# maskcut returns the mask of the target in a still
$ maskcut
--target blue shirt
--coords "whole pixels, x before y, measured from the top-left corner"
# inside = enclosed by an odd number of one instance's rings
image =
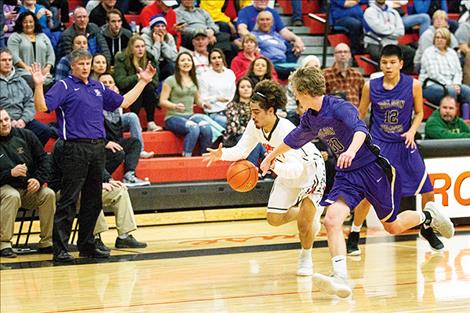
[[[103,109],[107,111],[114,111],[122,104],[124,97],[106,87],[100,82],[92,79],[86,84],[81,80],[76,77],[69,75],[68,77],[55,83],[53,87],[47,92],[45,98],[48,111],[56,111],[57,121],[58,125],[59,137],[64,140],[85,139],[101,139],[106,137],[104,126],[104,120]]]
[[[255,28],[256,23],[256,19],[259,12],[253,5],[245,7],[238,12],[237,26],[241,24],[245,24],[250,32]],[[265,10],[270,12],[273,16],[273,26],[275,31],[280,32],[285,26],[281,19],[280,15],[277,11],[269,7]]]
[[[330,21],[331,25],[335,26],[336,21],[337,21],[345,17],[350,17],[355,18],[361,20],[362,23],[363,21],[363,11],[359,3],[351,7],[345,7],[344,4],[345,4],[345,0],[332,0],[330,6]]]
[[[261,54],[270,59],[274,63],[286,63],[287,47],[285,41],[279,33],[272,31],[269,33],[255,31],[251,33],[257,38],[257,40]]]
[[[47,18],[46,14],[43,14],[38,20],[39,23],[43,31],[45,31],[49,30]],[[37,17],[38,12],[42,9],[46,9],[45,6],[38,4],[36,4],[35,7],[34,12],[33,12],[36,16]],[[21,5],[19,9],[18,14],[21,14],[29,11],[29,9],[22,5]]]
[[[371,121],[371,126],[370,130],[373,140],[377,139],[381,141],[392,142],[404,142],[405,140],[401,135],[411,127],[414,106],[413,89],[413,77],[401,73],[399,83],[391,90],[384,89],[383,84],[383,77],[370,80],[370,99],[372,108]]]
[[[371,141],[367,127],[363,121],[359,119],[357,108],[349,102],[335,96],[324,96],[321,108],[319,112],[310,109],[302,115],[300,124],[285,137],[284,143],[294,149],[298,149],[313,139],[318,138],[327,144],[337,157],[348,149],[352,141],[355,132],[360,131],[365,133],[367,137],[364,143],[357,152],[350,167],[345,169],[336,168],[337,171],[349,171],[357,169],[375,161],[379,153],[379,149],[371,144]]]

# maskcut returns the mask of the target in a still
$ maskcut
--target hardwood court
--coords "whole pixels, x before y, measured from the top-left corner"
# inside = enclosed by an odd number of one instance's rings
[[[102,263],[52,266],[48,255],[24,255],[14,259],[1,258],[1,312],[235,312],[470,312],[470,233],[461,227],[454,239],[445,240],[446,252],[439,254],[431,253],[427,243],[417,238],[415,233],[395,237],[369,231],[366,245],[361,245],[363,253],[361,257],[347,260],[353,288],[353,298],[343,300],[320,293],[308,277],[302,278],[295,275],[298,249],[294,223],[279,228],[271,227],[262,220],[255,221],[206,223],[139,228],[135,235],[138,239],[147,241],[150,247],[140,250],[113,250],[111,259]],[[329,258],[323,232],[314,250],[315,270],[326,274],[329,270]],[[114,230],[109,230],[103,240],[111,246],[116,234]]]

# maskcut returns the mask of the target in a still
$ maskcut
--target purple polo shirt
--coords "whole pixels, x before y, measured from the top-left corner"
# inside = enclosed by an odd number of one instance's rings
[[[238,12],[237,25],[243,24],[247,25],[248,31],[252,32],[255,27],[256,23],[256,19],[259,12],[253,5],[245,7]],[[269,7],[265,9],[273,14],[273,18],[274,30],[279,33],[285,26],[278,12]]]
[[[355,132],[360,131],[366,133],[367,137],[364,143],[357,152],[350,167],[345,169],[340,169],[336,167],[336,171],[351,171],[362,167],[376,160],[379,154],[379,149],[371,144],[370,136],[367,127],[363,121],[359,119],[357,108],[349,102],[335,96],[324,96],[321,108],[319,112],[310,109],[302,115],[300,125],[290,132],[284,139],[284,143],[294,149],[298,149],[315,138],[318,138],[327,144],[337,157],[348,149],[352,141]]]
[[[92,79],[86,84],[81,80],[76,77],[69,75],[68,77],[55,83],[53,87],[48,91],[45,97],[47,107],[50,112],[55,110],[57,118],[59,137],[64,140],[85,139],[98,139],[105,138],[104,117],[103,110],[110,111],[114,111],[122,104],[124,97],[106,87],[100,82]]]

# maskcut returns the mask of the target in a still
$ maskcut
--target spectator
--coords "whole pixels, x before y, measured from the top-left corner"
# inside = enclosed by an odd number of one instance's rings
[[[427,13],[431,18],[437,10],[442,10],[446,12],[447,13],[448,11],[447,0],[415,0],[417,1],[413,1],[413,7],[415,12],[418,13]],[[451,32],[454,33],[458,27],[458,23],[455,21],[449,21],[449,27]]]
[[[126,109],[134,102],[143,90],[146,84],[150,82],[156,71],[149,63],[139,74],[139,83],[123,97],[107,88],[101,83],[89,79],[91,60],[89,52],[83,49],[76,49],[71,54],[71,62],[72,72],[70,76],[54,85],[44,97],[42,86],[45,76],[37,64],[33,65],[32,71],[35,84],[35,110],[41,112],[57,110],[57,117],[59,128],[60,139],[65,140],[64,148],[63,171],[61,197],[58,202],[54,222],[53,240],[54,244],[54,262],[70,262],[74,259],[68,252],[68,242],[72,228],[72,222],[76,212],[75,204],[81,191],[81,201],[78,221],[80,225],[77,244],[80,257],[103,258],[109,257],[109,252],[102,250],[95,245],[93,231],[98,215],[102,209],[101,188],[105,159],[103,113],[103,109],[113,111],[120,106]]]
[[[226,68],[226,61],[223,53],[220,49],[216,48],[209,53],[210,66],[212,67],[207,72],[202,73],[200,81],[200,87],[201,101],[207,104],[205,111],[210,117],[224,128],[226,128],[227,122],[225,111],[227,105],[234,95],[236,87],[235,84],[235,75],[232,70]]]
[[[174,36],[175,36],[185,28],[185,24],[176,24],[176,13],[173,7],[178,5],[178,2],[175,0],[154,0],[152,4],[150,4],[143,8],[140,14],[140,20],[143,27],[146,27],[150,25],[151,18],[156,15],[161,14],[164,16],[167,22],[167,31]]]
[[[116,9],[112,9],[107,12],[106,20],[107,18],[107,23],[101,27],[100,32],[106,41],[111,57],[111,65],[114,65],[114,59],[116,54],[126,49],[130,38],[132,35],[131,31],[127,29],[122,27],[123,16],[120,11]]]
[[[174,73],[175,69],[175,64],[177,53],[177,47],[173,36],[167,32],[167,23],[165,18],[161,14],[153,17],[152,18],[149,28],[144,28],[142,38],[144,39],[147,51],[158,61],[159,67],[159,80],[162,81]]]
[[[33,89],[33,85],[31,77],[31,66],[34,62],[40,64],[43,69],[45,75],[47,76],[46,85],[53,83],[53,77],[51,73],[52,68],[55,63],[55,56],[51,41],[42,31],[34,14],[28,11],[19,15],[14,31],[8,40],[8,45],[13,57],[13,62],[18,72],[18,74],[24,78]]]
[[[56,67],[55,74],[55,80],[58,81],[64,79],[68,76],[71,69],[70,62],[70,54],[67,55],[62,57],[59,61]],[[78,49],[88,49],[88,43],[87,39],[85,35],[79,35],[81,34],[74,36],[72,43],[73,43],[72,50],[72,51]]]
[[[419,72],[421,64],[422,55],[427,48],[433,45],[433,40],[435,32],[438,28],[443,27],[448,28],[448,20],[447,13],[442,10],[436,10],[433,15],[433,25],[426,30],[420,37],[417,51],[414,58],[415,68],[416,71]],[[454,49],[458,47],[458,43],[457,40],[453,34],[451,34],[451,48]]]
[[[237,82],[235,94],[231,102],[227,105],[226,114],[227,122],[226,131],[224,135],[224,147],[232,147],[236,145],[241,138],[251,117],[251,111],[250,102],[254,86],[252,80],[246,77],[243,77]],[[264,156],[266,149],[259,143],[252,152],[248,155],[247,160],[256,165],[259,163],[259,159]]]
[[[202,74],[210,69],[208,57],[209,53],[208,44],[209,46],[209,40],[205,29],[200,29],[193,34],[192,42],[193,48],[194,46],[194,51],[190,51],[195,64],[196,70],[196,74],[199,81]]]
[[[364,18],[364,13],[360,5],[360,0],[331,0],[330,9],[330,25],[341,28],[341,30],[346,32],[351,42],[351,49],[353,54],[360,54],[365,51],[361,42],[363,36]]]
[[[297,36],[286,27],[282,21],[280,16],[278,12],[273,9],[268,7],[268,0],[253,0],[253,5],[247,6],[242,9],[238,12],[237,27],[238,32],[241,37],[245,36],[249,32],[253,31],[256,24],[256,20],[258,13],[265,10],[271,12],[273,17],[274,25],[274,31],[278,32],[289,44],[287,49],[292,51],[296,54],[301,54],[304,50],[304,44],[300,37]],[[293,48],[289,43],[293,42]]]
[[[378,61],[379,59],[381,48],[389,44],[398,44],[398,38],[404,34],[404,25],[399,13],[395,10],[386,6],[385,4],[385,0],[376,0],[375,3],[371,3],[369,8],[367,8],[364,14],[365,30],[368,35],[364,39],[367,51],[370,53],[373,60]],[[399,45],[403,53],[403,58],[404,62],[403,71],[408,74],[412,73],[414,68],[413,61],[415,49],[407,45],[400,45]],[[380,40],[378,41],[370,38],[369,36],[376,37]]]
[[[14,30],[15,23],[19,15],[17,9],[18,7],[15,5],[11,5],[3,4],[3,8],[5,21],[4,27],[3,25],[4,37],[0,38],[1,42],[0,43],[0,48],[1,48],[6,46],[6,40],[10,37]]]
[[[92,60],[90,77],[95,80],[99,80],[97,79],[103,74],[108,72],[108,64],[106,58],[103,54],[98,53],[93,56]]]
[[[225,1],[201,0],[199,7],[209,13],[211,17],[218,26],[220,31],[227,33],[234,37],[236,36],[237,32],[235,25],[231,21],[230,17],[226,15],[223,11],[226,5]]]
[[[115,243],[115,248],[145,248],[147,244],[136,240],[130,232],[135,231],[137,228],[131,201],[126,187],[122,182],[114,180],[108,172],[104,171],[103,175],[102,192],[102,197],[103,209],[110,209],[114,212],[116,228],[118,233]],[[64,141],[58,140],[54,146],[52,154],[52,169],[51,180],[49,185],[55,192],[59,192],[61,188],[63,157],[63,153]],[[109,229],[102,209],[99,215],[93,231],[94,241],[96,246],[105,251],[110,251],[101,240],[100,234]],[[77,202],[77,208],[80,209],[80,202]]]
[[[429,27],[431,23],[430,17],[427,13],[408,14],[401,8],[407,5],[409,1],[407,0],[398,0],[400,1],[392,0],[387,0],[386,3],[387,6],[394,9],[399,13],[402,18],[403,23],[405,28],[405,31],[409,30],[413,27],[419,25],[419,35],[421,36]]]
[[[22,13],[29,12],[33,13],[37,17],[38,23],[41,27],[43,32],[50,36],[50,26],[54,25],[52,24],[52,12],[44,7],[43,5],[37,4],[37,0],[23,0],[23,5],[19,9],[18,13],[21,15]]]
[[[141,147],[140,157],[145,159],[153,157],[155,153],[152,151],[148,152],[144,150],[144,141],[142,135],[142,129],[140,123],[139,118],[136,114],[132,112],[128,112],[124,113],[121,112],[121,119],[122,127],[124,131],[130,131],[130,136],[139,140]],[[101,82],[107,87],[117,93],[120,93],[111,74],[107,73],[103,73],[105,74],[100,75],[99,80]]]
[[[326,82],[326,93],[340,95],[346,100],[352,103],[358,108],[364,81],[363,75],[350,66],[351,58],[351,52],[349,46],[343,43],[339,43],[335,48],[334,57],[335,61],[332,67],[323,70]]]
[[[53,24],[50,31],[61,31],[65,29],[65,25],[69,22],[69,8],[68,1],[64,0],[39,0],[36,2],[44,6],[44,7],[52,12],[52,16]]]
[[[257,17],[257,24],[255,29],[252,33],[257,39],[261,53],[272,61],[275,69],[280,79],[287,79],[289,75],[296,67],[298,56],[287,49],[287,44],[280,34],[273,30],[273,17],[271,13],[267,11],[261,11]]]
[[[145,43],[141,36],[137,35],[133,35],[130,40],[128,46],[125,51],[117,53],[116,58],[114,78],[118,87],[122,92],[126,92],[132,89],[140,81],[139,69],[144,68],[149,61],[153,65],[151,66],[157,67],[157,62],[151,54],[146,51],[145,47]],[[155,90],[158,84],[158,77],[154,76],[151,82],[146,85],[142,93],[131,107],[131,111],[139,115],[140,107],[145,107],[147,122],[147,131],[158,131],[162,129],[154,121],[154,116],[155,108],[158,104],[157,96]]]
[[[0,152],[2,156],[0,162],[0,256],[13,258],[17,255],[12,251],[11,241],[18,209],[22,207],[30,210],[38,209],[41,229],[38,253],[52,253],[52,239],[53,219],[55,208],[55,193],[43,184],[47,181],[50,168],[49,158],[35,135],[29,130],[14,128],[9,115],[6,110],[0,107]],[[18,153],[21,149],[22,153]]]
[[[450,48],[451,40],[451,32],[446,28],[440,28],[435,31],[433,45],[424,51],[419,79],[423,83],[423,96],[436,105],[440,103],[440,99],[447,94],[453,97],[461,100],[461,102],[470,103],[470,87],[462,83],[462,68],[457,54],[454,50]],[[431,81],[428,81],[428,78],[435,80],[444,85],[445,87],[439,85]]]
[[[271,62],[267,57],[261,56],[260,57],[253,61],[250,65],[247,75],[253,82],[255,86],[259,82],[266,79],[270,80],[274,79],[273,78],[272,74],[273,66]]]
[[[118,11],[121,16],[121,25],[119,26],[126,28],[124,29],[130,30],[130,27],[126,19],[123,20],[124,14],[116,5],[117,0],[100,0],[100,4],[91,11],[89,15],[89,21],[95,24],[99,27],[101,27],[107,23],[108,19],[107,14],[112,10]]]
[[[469,54],[470,48],[470,15],[467,13],[467,18],[462,21],[459,26],[455,34],[459,44],[459,49],[461,53],[464,57],[463,76],[464,74],[464,84],[470,85],[470,52]],[[470,6],[470,2],[468,5]]]
[[[7,111],[11,122],[11,126],[15,128],[25,128],[35,133],[42,144],[45,145],[49,139],[55,135],[54,129],[34,119],[35,114],[33,94],[31,89],[26,82],[12,66],[12,53],[5,47],[0,50],[0,107]]]
[[[98,26],[92,23],[89,23],[89,18],[86,10],[82,7],[77,7],[73,13],[73,17],[74,23],[67,29],[63,33],[59,43],[59,56],[61,57],[70,53],[72,49],[72,39],[78,34],[82,34],[86,35],[88,42],[88,51],[93,55],[99,52],[103,53],[110,63],[111,59],[111,55],[105,39],[101,34]]]
[[[445,139],[466,138],[470,138],[470,126],[466,124],[464,120],[457,116],[457,104],[455,98],[448,96],[441,98],[439,110],[435,110],[426,122],[425,133],[426,138],[431,139]]]
[[[165,125],[167,129],[178,135],[184,136],[183,150],[182,154],[185,158],[192,156],[193,150],[198,142],[202,153],[206,152],[211,145],[213,136],[211,127],[207,120],[203,114],[193,114],[193,106],[196,105],[203,107],[199,94],[195,66],[192,56],[189,52],[184,51],[177,55],[176,63],[175,74],[167,78],[164,83],[160,97],[160,105],[166,108]]]

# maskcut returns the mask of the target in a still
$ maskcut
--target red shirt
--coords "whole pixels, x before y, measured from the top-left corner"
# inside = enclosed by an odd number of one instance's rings
[[[176,23],[176,15],[175,11],[171,8],[165,14],[155,2],[152,3],[143,8],[140,15],[140,21],[143,27],[149,26],[150,21],[152,17],[158,14],[163,14],[167,22],[167,32],[173,35],[176,35],[176,32],[174,26]]]
[[[230,67],[234,73],[236,77],[236,81],[237,81],[241,78],[246,75],[249,69],[250,65],[252,61],[246,57],[246,56],[243,51],[239,51],[237,55],[232,61]],[[272,73],[273,80],[277,81],[278,79],[277,74],[274,68],[273,66]],[[262,55],[256,53],[256,55],[255,59]]]

